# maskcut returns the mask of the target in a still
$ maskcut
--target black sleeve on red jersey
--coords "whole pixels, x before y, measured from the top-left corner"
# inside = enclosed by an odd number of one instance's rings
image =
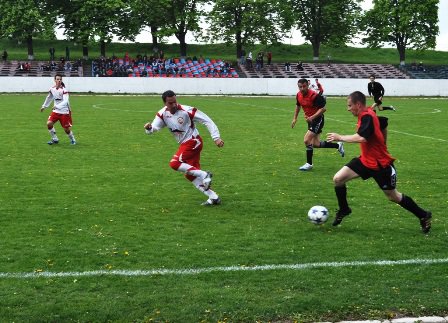
[[[324,108],[326,105],[326,100],[322,95],[318,94],[314,99],[313,106],[319,108]]]
[[[361,118],[361,124],[357,132],[360,136],[366,139],[368,139],[374,132],[374,125],[372,116],[368,115],[366,115]]]

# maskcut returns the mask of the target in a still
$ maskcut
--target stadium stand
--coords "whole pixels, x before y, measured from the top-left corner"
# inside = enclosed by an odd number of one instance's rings
[[[448,66],[425,66],[421,68],[415,68],[415,67],[411,65],[412,66],[407,66],[401,67],[401,70],[408,74],[411,78],[416,79],[448,79]]]
[[[239,74],[229,63],[220,59],[210,59],[196,60],[181,58],[162,59],[156,58],[143,59],[142,57],[131,59],[125,55],[125,58],[101,58],[92,62],[92,66],[91,75],[97,77],[170,77],[223,78],[238,78]]]
[[[23,76],[32,77],[53,76],[57,73],[60,73],[67,77],[80,77],[84,76],[82,62],[80,61],[64,63],[62,66],[60,64],[52,64],[48,62],[40,61],[36,61],[24,62],[18,61],[12,60],[14,61],[0,62],[0,76]],[[23,68],[26,63],[30,64],[29,65],[29,69]]]
[[[412,78],[407,72],[389,64],[333,64],[329,65],[324,63],[302,63],[302,70],[297,69],[298,64],[290,64],[290,68],[288,68],[287,63],[273,63],[270,65],[264,65],[264,67],[258,70],[244,66],[240,66],[245,77],[254,78],[339,78],[356,78],[367,79],[372,73],[378,78],[407,79]]]

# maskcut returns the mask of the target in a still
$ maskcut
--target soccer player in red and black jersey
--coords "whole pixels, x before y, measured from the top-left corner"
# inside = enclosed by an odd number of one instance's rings
[[[357,91],[350,94],[347,101],[348,109],[352,114],[358,118],[357,131],[354,135],[342,135],[335,133],[331,133],[327,134],[327,141],[339,141],[351,143],[359,143],[361,150],[361,156],[353,159],[339,170],[334,176],[333,180],[335,185],[335,190],[338,201],[339,209],[336,214],[333,226],[339,225],[345,216],[349,215],[352,211],[348,204],[346,183],[351,180],[360,177],[364,180],[373,177],[386,196],[389,200],[398,204],[415,215],[420,221],[421,228],[423,233],[429,233],[431,226],[431,221],[432,215],[430,211],[422,209],[414,202],[412,198],[401,193],[396,188],[396,171],[393,163],[395,159],[389,153],[382,133],[379,119],[371,108],[366,106],[366,96],[361,92]]]
[[[324,126],[324,116],[326,101],[324,97],[313,90],[309,89],[308,81],[305,79],[300,79],[298,82],[299,91],[296,96],[296,107],[291,127],[294,128],[297,121],[297,118],[301,108],[303,108],[305,119],[308,125],[308,129],[304,137],[304,141],[306,148],[306,158],[307,162],[299,168],[299,170],[306,171],[313,169],[313,148],[330,148],[337,149],[343,158],[344,152],[343,143],[335,143],[324,141],[320,141],[320,135]]]

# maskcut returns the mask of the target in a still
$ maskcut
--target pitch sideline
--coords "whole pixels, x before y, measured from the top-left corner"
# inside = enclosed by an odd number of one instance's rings
[[[171,275],[177,276],[196,275],[217,272],[233,272],[248,271],[253,272],[257,271],[288,270],[292,270],[297,271],[318,268],[334,268],[355,267],[372,266],[376,267],[404,265],[427,265],[448,264],[448,258],[434,259],[418,259],[388,260],[366,261],[321,262],[298,264],[281,264],[246,266],[228,266],[197,268],[171,269],[130,270],[101,270],[73,272],[57,272],[43,271],[10,273],[6,272],[0,272],[0,279],[18,279],[41,278],[66,278],[87,277],[110,276],[140,277],[160,275],[164,276]]]

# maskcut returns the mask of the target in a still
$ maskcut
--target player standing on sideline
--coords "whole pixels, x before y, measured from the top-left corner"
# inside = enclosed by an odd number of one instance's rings
[[[71,111],[69,101],[69,94],[62,80],[62,75],[56,74],[54,78],[55,82],[55,86],[50,89],[48,94],[40,110],[41,112],[49,106],[52,101],[54,101],[52,112],[48,118],[47,125],[48,130],[51,136],[51,140],[47,142],[49,145],[58,144],[59,140],[56,134],[56,130],[54,128],[54,123],[59,121],[65,132],[68,136],[72,145],[76,145],[76,141],[73,133],[71,129],[72,125]]]
[[[195,125],[195,121],[205,125],[210,133],[213,140],[218,147],[223,147],[224,141],[220,139],[220,133],[215,123],[204,113],[193,107],[179,104],[177,102],[176,95],[173,91],[169,90],[162,93],[162,99],[165,105],[156,115],[152,123],[146,123],[144,126],[146,134],[151,134],[167,126],[180,145],[178,150],[173,156],[170,162],[170,167],[175,170],[184,173],[186,178],[191,181],[196,188],[205,194],[209,198],[201,205],[216,205],[221,204],[221,200],[217,194],[210,188],[212,181],[212,173],[204,171],[200,169],[200,156],[203,146],[203,141]]]
[[[393,163],[395,159],[389,154],[380,126],[380,121],[372,109],[366,106],[366,96],[362,93],[357,91],[350,94],[347,100],[348,109],[353,115],[358,117],[357,132],[352,135],[342,135],[335,133],[329,133],[326,140],[333,141],[340,141],[352,143],[359,143],[361,150],[361,156],[353,159],[339,170],[333,177],[339,208],[332,226],[336,226],[340,224],[345,216],[349,215],[352,211],[347,202],[347,193],[346,182],[356,178],[361,177],[364,181],[372,176],[389,200],[398,204],[415,215],[420,221],[421,228],[423,233],[429,233],[431,226],[431,220],[432,216],[431,212],[423,209],[416,204],[412,198],[401,193],[396,188],[396,171]]]
[[[374,99],[374,105],[373,103],[372,108],[375,112],[377,106],[380,111],[385,110],[391,110],[396,111],[396,109],[392,106],[382,106],[382,100],[385,92],[384,88],[381,83],[375,81],[375,77],[374,75],[370,75],[369,80],[370,78],[370,82],[368,84],[368,90],[369,96],[373,95]]]
[[[326,111],[325,104],[326,106],[325,98],[314,91],[308,88],[308,81],[305,79],[299,79],[298,84],[299,91],[296,96],[296,107],[291,126],[293,129],[297,121],[297,118],[301,108],[303,108],[305,119],[308,125],[308,129],[304,137],[304,141],[306,148],[306,158],[307,162],[298,169],[302,171],[307,171],[313,169],[313,148],[333,148],[338,150],[343,158],[345,153],[344,150],[343,143],[335,143],[324,141],[320,141],[320,134],[324,126],[324,112]]]

